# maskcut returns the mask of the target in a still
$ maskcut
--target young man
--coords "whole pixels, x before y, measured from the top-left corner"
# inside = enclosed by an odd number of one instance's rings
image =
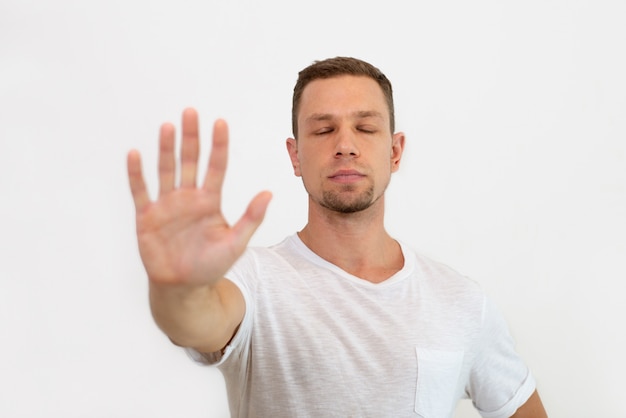
[[[270,248],[247,248],[248,241],[261,222],[271,197],[269,192],[258,193],[236,225],[228,226],[220,209],[221,190],[226,168],[228,135],[225,121],[215,121],[209,166],[202,186],[196,187],[199,142],[197,113],[191,108],[183,111],[180,185],[175,186],[174,127],[165,123],[160,131],[159,196],[156,201],[149,200],[142,174],[139,153],[132,150],[128,156],[129,180],[136,208],[138,245],[149,280],[151,309],[158,325],[175,344],[185,347],[200,362],[217,365],[225,376],[231,413],[235,417],[451,417],[460,398],[470,397],[483,417],[546,417],[530,371],[516,353],[504,320],[477,285],[445,266],[412,252],[409,247],[392,238],[384,229],[384,194],[392,173],[399,169],[405,141],[404,133],[395,133],[391,82],[376,68],[358,59],[339,57],[314,63],[300,72],[293,99],[293,136],[286,144],[295,175],[301,177],[309,197],[308,222],[302,230]]]

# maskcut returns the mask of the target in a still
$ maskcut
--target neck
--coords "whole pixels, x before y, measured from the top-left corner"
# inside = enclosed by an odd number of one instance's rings
[[[386,231],[384,227],[384,203],[381,199],[368,209],[359,212],[346,214],[331,211],[309,201],[309,215],[307,224],[298,235],[305,245],[319,256],[355,276],[376,283],[384,281],[402,268],[404,261],[400,246]]]

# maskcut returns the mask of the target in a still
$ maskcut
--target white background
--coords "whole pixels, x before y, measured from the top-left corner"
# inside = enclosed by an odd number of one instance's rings
[[[231,125],[231,160],[225,188],[225,212],[230,220],[236,220],[253,194],[265,188],[275,193],[265,222],[252,240],[255,245],[271,245],[304,226],[307,200],[299,180],[293,176],[283,142],[290,134],[291,93],[298,71],[315,60],[345,54],[371,61],[389,76],[396,92],[397,126],[408,135],[405,158],[389,189],[387,227],[394,236],[480,282],[505,313],[522,354],[535,374],[541,395],[552,418],[626,417],[623,399],[626,343],[623,281],[626,277],[626,24],[626,4],[622,1],[363,1],[154,1],[2,0],[0,11],[0,417],[227,417],[223,379],[217,370],[195,365],[156,329],[147,306],[147,284],[135,244],[133,208],[126,181],[125,155],[132,147],[142,151],[151,191],[156,189],[156,140],[159,125],[166,120],[178,123],[183,107],[197,107],[205,135],[216,117],[225,117]],[[456,417],[476,417],[469,402],[462,402]]]

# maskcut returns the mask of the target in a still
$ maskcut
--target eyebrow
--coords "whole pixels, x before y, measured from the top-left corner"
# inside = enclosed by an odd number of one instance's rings
[[[379,118],[383,119],[383,115],[377,111],[368,111],[365,110],[361,111],[352,112],[351,117],[355,119],[360,119],[372,117]],[[326,121],[334,119],[336,117],[332,114],[326,113],[315,113],[306,118],[304,122],[309,122]]]

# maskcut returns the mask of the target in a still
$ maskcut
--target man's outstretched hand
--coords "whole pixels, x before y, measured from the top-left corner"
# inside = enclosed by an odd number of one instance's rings
[[[155,284],[201,285],[214,283],[222,277],[244,251],[251,237],[262,221],[271,197],[271,192],[262,192],[253,198],[242,217],[232,226],[227,223],[221,211],[222,188],[227,165],[228,149],[228,128],[225,120],[218,120],[214,123],[212,146],[208,167],[203,183],[199,188],[196,184],[198,167],[199,145],[198,116],[194,109],[189,108],[184,110],[182,117],[182,143],[180,157],[180,184],[176,186],[175,131],[174,125],[167,123],[162,125],[160,130],[158,171],[159,177],[159,198],[152,202],[148,194],[142,172],[140,153],[135,150],[129,152],[127,161],[130,187],[136,210],[137,235],[140,254],[150,281]]]

